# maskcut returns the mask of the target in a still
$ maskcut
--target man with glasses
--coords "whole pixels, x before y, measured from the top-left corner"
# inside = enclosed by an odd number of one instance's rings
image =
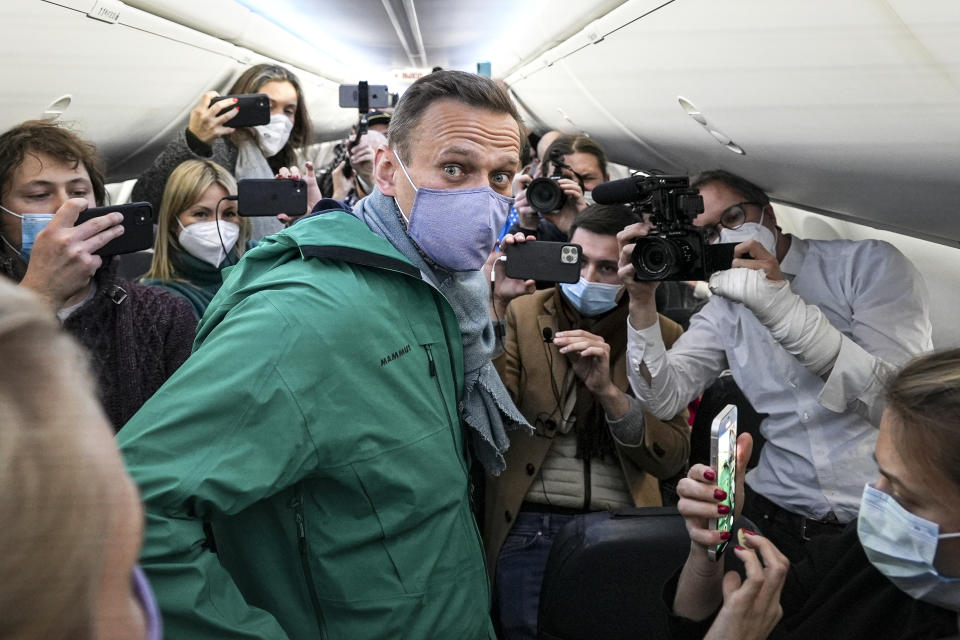
[[[839,532],[845,523],[855,520],[864,484],[876,477],[876,465],[872,457],[882,405],[881,392],[886,375],[913,355],[932,349],[926,288],[912,264],[892,246],[881,241],[806,240],[781,232],[768,196],[752,182],[717,169],[700,175],[692,182],[704,199],[704,212],[693,221],[714,241],[738,243],[731,269],[714,274],[710,283],[714,296],[691,320],[689,330],[667,351],[662,342],[653,301],[656,283],[634,281],[630,256],[636,239],[647,232],[637,224],[620,233],[620,274],[629,291],[628,376],[638,398],[658,417],[669,416],[694,399],[727,368],[757,412],[768,414],[760,427],[766,441],[757,467],[747,475],[744,512],[792,561],[803,556],[803,544],[814,536]]]

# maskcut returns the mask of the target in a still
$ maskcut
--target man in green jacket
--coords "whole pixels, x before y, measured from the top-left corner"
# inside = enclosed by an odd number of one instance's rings
[[[489,362],[494,336],[487,317],[488,282],[479,271],[507,214],[512,175],[519,167],[522,123],[507,95],[488,79],[456,71],[432,73],[409,87],[391,121],[390,146],[377,150],[375,193],[359,203],[355,213],[339,209],[308,217],[264,240],[231,269],[201,322],[191,358],[119,433],[127,466],[142,491],[147,513],[146,541],[141,559],[160,602],[168,638],[459,638],[494,638],[488,615],[489,594],[481,544],[469,501],[469,459],[493,474],[502,469],[507,429],[524,423]],[[216,552],[207,543],[203,525],[211,528]]]

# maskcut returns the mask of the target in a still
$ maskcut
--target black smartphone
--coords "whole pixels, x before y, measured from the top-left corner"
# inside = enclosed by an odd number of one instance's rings
[[[368,85],[368,102],[367,107],[370,109],[376,109],[391,107],[391,98],[386,85]],[[339,106],[343,108],[356,108],[360,106],[360,89],[359,85],[352,85],[344,84],[339,86]]]
[[[222,110],[217,115],[221,115],[237,106],[239,110],[236,116],[224,123],[224,126],[235,128],[256,126],[270,123],[270,100],[267,94],[260,93],[258,94],[239,94],[219,96],[211,100],[211,106],[217,102],[228,99],[236,98],[237,102]]]
[[[79,225],[91,219],[113,212],[119,212],[123,214],[123,220],[124,234],[112,240],[95,252],[97,255],[104,256],[132,253],[152,248],[154,244],[153,215],[153,209],[151,204],[147,202],[139,202],[126,204],[93,208],[88,208],[80,213],[74,226]]]
[[[708,520],[708,527],[713,530],[718,530],[731,533],[735,514],[735,508],[737,448],[737,429],[738,413],[736,405],[728,404],[713,420],[711,432],[711,466],[718,471],[718,487],[726,492],[727,497],[719,503],[729,507],[729,513]],[[708,556],[714,561],[719,560],[728,544],[728,540],[708,549]]]
[[[571,243],[540,241],[506,245],[503,252],[506,257],[505,273],[508,277],[526,280],[531,279],[540,281],[574,283],[579,282],[581,267],[581,246]]]
[[[243,179],[238,182],[238,214],[242,216],[275,216],[282,213],[292,216],[301,216],[307,213],[307,189],[305,180],[277,179]]]

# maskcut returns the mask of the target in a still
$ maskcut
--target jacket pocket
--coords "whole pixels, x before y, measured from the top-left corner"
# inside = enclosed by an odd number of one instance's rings
[[[326,640],[327,636],[326,627],[317,592],[309,557],[309,547],[307,538],[303,504],[303,489],[301,484],[296,487],[296,494],[291,503],[294,513],[298,542],[298,550],[301,568],[312,605],[321,639]]]

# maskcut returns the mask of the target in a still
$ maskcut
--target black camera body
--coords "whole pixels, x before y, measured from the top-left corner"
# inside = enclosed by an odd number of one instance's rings
[[[730,268],[736,243],[711,245],[707,242],[701,229],[693,225],[693,219],[704,211],[702,198],[697,189],[691,188],[688,176],[642,175],[598,185],[593,191],[593,199],[600,204],[630,203],[637,215],[650,214],[650,221],[655,229],[648,236],[638,239],[631,257],[635,270],[634,279],[640,281],[669,281],[708,280],[712,273]]]
[[[551,154],[551,162],[553,169],[551,176],[536,178],[527,186],[526,192],[528,204],[536,211],[541,214],[548,214],[559,210],[566,203],[566,196],[557,182],[563,177],[562,171],[563,167],[562,154]]]

